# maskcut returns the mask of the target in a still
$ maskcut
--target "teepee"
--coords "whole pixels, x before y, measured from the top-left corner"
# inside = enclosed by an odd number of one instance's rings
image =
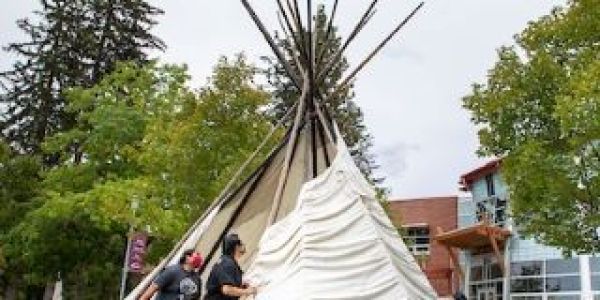
[[[166,265],[174,264],[185,249],[195,248],[205,256],[205,265],[201,271],[205,283],[210,269],[219,258],[222,238],[229,232],[237,232],[246,245],[247,253],[241,263],[248,281],[261,287],[255,299],[436,299],[436,294],[377,200],[373,189],[356,166],[327,106],[327,99],[345,88],[374,55],[398,32],[423,5],[418,6],[331,92],[319,90],[320,83],[340,60],[342,53],[373,16],[377,0],[373,0],[339,51],[330,61],[317,63],[316,55],[322,46],[315,43],[311,0],[307,0],[304,12],[299,9],[297,0],[277,1],[283,31],[293,43],[293,51],[284,52],[275,43],[270,34],[247,0],[240,0],[263,35],[301,95],[286,117],[293,118],[282,141],[247,179],[235,186],[237,174],[205,213],[188,231],[165,259],[125,298],[135,300]],[[332,22],[338,7],[338,0],[335,0],[328,23],[327,36],[331,33]]]

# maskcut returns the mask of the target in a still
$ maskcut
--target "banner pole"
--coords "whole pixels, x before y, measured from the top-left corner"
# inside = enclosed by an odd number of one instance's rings
[[[122,270],[119,299],[123,300],[125,296],[127,282],[127,278],[129,265],[129,258],[130,254],[131,242],[132,227],[130,225],[129,230],[129,232],[127,236],[127,240],[126,245],[124,262]]]

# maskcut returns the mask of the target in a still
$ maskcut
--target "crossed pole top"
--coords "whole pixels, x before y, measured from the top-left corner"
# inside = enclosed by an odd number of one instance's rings
[[[296,110],[296,116],[291,127],[290,145],[286,150],[284,161],[267,224],[273,224],[276,220],[289,172],[300,126],[304,116],[310,117],[312,132],[312,169],[313,177],[317,176],[315,141],[316,115],[329,141],[333,143],[335,138],[334,121],[327,107],[327,100],[336,97],[338,93],[347,89],[355,77],[366,65],[400,30],[416,13],[424,5],[423,1],[406,17],[376,46],[356,68],[337,83],[331,91],[322,90],[324,80],[343,62],[343,53],[360,32],[374,16],[378,0],[372,0],[343,44],[328,60],[324,61],[326,49],[335,37],[333,33],[333,21],[338,10],[339,1],[335,0],[328,21],[324,37],[317,36],[317,30],[313,30],[313,23],[314,19],[312,1],[306,0],[306,6],[304,21],[298,5],[298,0],[286,0],[285,4],[280,0],[276,0],[278,9],[278,17],[281,28],[291,46],[289,49],[283,49],[276,44],[272,36],[247,0],[241,0],[244,6],[283,67],[287,75],[296,88],[301,92],[297,104],[292,108]],[[316,43],[316,39],[322,39],[324,43]]]
[[[320,89],[322,83],[342,61],[343,53],[370,21],[375,13],[378,0],[372,0],[338,51],[331,56],[328,61],[324,61],[326,48],[334,37],[332,28],[334,20],[339,7],[339,0],[334,0],[324,37],[319,37],[325,42],[317,44],[313,23],[314,18],[312,0],[306,0],[306,14],[302,16],[297,0],[276,0],[278,9],[277,13],[282,31],[292,46],[290,51],[286,51],[277,45],[271,34],[253,8],[247,0],[240,0],[267,42],[293,84],[300,92],[307,88],[307,107],[311,108],[319,102],[327,104],[327,99],[335,96],[349,87],[355,77],[372,59],[408,22],[423,6],[423,2],[416,6],[351,72],[338,82],[333,90],[328,92]]]

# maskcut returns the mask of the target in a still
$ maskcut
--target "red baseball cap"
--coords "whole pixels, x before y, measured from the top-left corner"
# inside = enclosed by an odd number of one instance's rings
[[[195,252],[191,254],[189,258],[189,263],[195,268],[199,268],[202,266],[203,262],[203,258],[200,253],[196,252]]]

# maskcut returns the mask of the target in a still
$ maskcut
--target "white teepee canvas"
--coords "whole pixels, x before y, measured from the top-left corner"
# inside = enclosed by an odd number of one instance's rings
[[[229,186],[208,210],[189,230],[166,258],[127,296],[127,300],[135,300],[166,265],[177,263],[179,257],[185,249],[194,248],[207,257],[202,273],[204,283],[211,268],[219,258],[222,239],[229,232],[236,232],[244,242],[248,254],[238,263],[247,271],[246,279],[260,288],[257,300],[299,299],[363,299],[401,300],[436,299],[436,294],[375,197],[375,192],[356,166],[330,112],[322,107],[327,105],[327,97],[335,95],[337,89],[324,96],[315,83],[331,68],[316,66],[315,54],[320,52],[312,41],[312,24],[311,1],[307,0],[307,28],[298,17],[287,19],[292,11],[298,12],[298,7],[290,0],[287,9],[277,0],[291,33],[305,32],[309,43],[297,43],[296,57],[286,57],[273,41],[247,0],[241,0],[301,94],[291,111],[295,111],[295,117],[283,140],[248,178],[236,187]],[[357,73],[398,31],[421,6],[420,4],[337,88],[343,89]],[[373,0],[356,28],[361,29],[372,15],[377,0]],[[295,67],[290,66],[290,61],[296,61]],[[336,64],[334,59],[327,66]]]

